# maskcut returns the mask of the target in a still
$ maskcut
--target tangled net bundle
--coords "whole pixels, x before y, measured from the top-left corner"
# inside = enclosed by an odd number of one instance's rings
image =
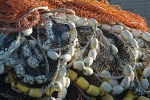
[[[119,96],[122,98],[128,98],[128,94],[132,95],[132,98],[139,98],[142,94],[149,98],[150,88],[149,90],[150,82],[150,69],[149,65],[150,53],[150,35],[145,19],[140,16],[130,12],[122,10],[118,5],[110,5],[107,0],[103,0],[100,2],[93,0],[1,0],[0,3],[0,66],[0,73],[4,78],[1,86],[11,82],[11,87],[0,87],[0,96],[8,98],[10,94],[10,99],[17,95],[17,98],[22,100],[27,98],[31,99],[40,98],[40,100],[60,98],[69,100],[72,99],[82,99],[82,97],[88,100],[99,99],[105,100],[105,98],[110,97],[110,100]],[[67,89],[72,92],[67,93]],[[4,79],[7,83],[3,83]],[[7,92],[9,91],[14,91],[11,93]],[[10,34],[4,34],[6,33],[12,33]]]
[[[146,23],[145,19],[140,16],[130,12],[122,10],[119,6],[113,6],[109,4],[107,0],[103,0],[100,2],[98,2],[94,0],[64,0],[66,1],[60,0],[19,0],[1,0],[0,3],[0,21],[6,24],[11,23],[19,23],[19,25],[12,27],[24,27],[25,26],[21,26],[20,23],[23,23],[22,20],[25,20],[27,16],[40,16],[37,11],[32,11],[37,13],[36,14],[36,15],[31,14],[32,12],[27,14],[30,10],[40,7],[43,7],[48,6],[49,10],[52,10],[56,8],[68,8],[74,10],[78,16],[88,18],[92,18],[96,19],[99,23],[104,23],[121,22],[127,26],[135,29],[139,29],[143,31],[145,31],[149,30]],[[34,25],[38,23],[39,20],[32,20],[31,19],[32,23],[35,21],[35,24],[29,25],[28,27],[34,26]],[[2,27],[1,31],[5,30],[4,27],[0,26]],[[29,21],[28,20],[25,24],[29,23]],[[25,28],[21,29],[23,30]],[[26,17],[25,15],[26,14]],[[9,28],[9,25],[8,26]]]

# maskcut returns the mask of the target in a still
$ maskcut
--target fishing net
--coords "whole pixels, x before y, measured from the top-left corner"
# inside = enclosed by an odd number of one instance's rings
[[[95,1],[91,0],[85,0],[87,1],[79,0],[68,0],[63,2],[58,0],[39,0],[41,1],[35,0],[1,0],[0,3],[0,19],[1,23],[4,22],[5,24],[8,23],[13,23],[20,22],[19,24],[20,26],[21,20],[22,20],[26,19],[27,15],[28,17],[30,13],[34,12],[35,10],[29,13],[26,13],[33,9],[40,7],[43,7],[48,6],[49,10],[51,10],[55,8],[68,8],[74,10],[78,16],[88,18],[92,18],[96,19],[99,23],[106,23],[117,22],[121,22],[130,27],[135,29],[139,29],[145,31],[149,30],[148,29],[145,19],[140,16],[130,12],[122,10],[119,6],[113,5],[115,6],[110,5],[107,0],[103,0],[100,2]],[[31,25],[27,26],[27,28],[33,26],[38,23],[39,20],[35,20],[31,21]],[[1,26],[1,30],[4,31],[3,26]],[[37,12],[35,16],[39,16]],[[28,22],[28,21],[24,23],[27,24]],[[19,29],[23,27],[22,25]],[[31,15],[32,17],[35,15]],[[32,23],[34,23],[36,24],[32,24]],[[10,27],[9,25],[8,27]]]
[[[132,52],[130,47],[127,46],[124,39],[118,35],[109,30],[105,30],[101,28],[100,30],[98,27],[98,29],[94,31],[93,29],[87,26],[80,26],[82,27],[77,27],[78,35],[79,44],[79,48],[86,50],[82,53],[81,52],[81,56],[79,56],[79,58],[84,59],[87,57],[90,50],[90,45],[88,45],[88,41],[89,42],[91,37],[95,34],[96,38],[98,38],[99,42],[99,47],[97,51],[98,52],[97,55],[96,59],[91,66],[95,70],[97,74],[101,75],[101,72],[104,70],[109,70],[111,73],[113,78],[114,77],[119,78],[123,77],[123,75],[122,71],[125,66],[125,65],[130,64],[132,65],[133,57],[132,59],[131,55],[134,55],[130,53]],[[118,53],[117,54],[112,50],[111,45],[115,45],[118,49]]]
[[[119,6],[113,5],[115,6],[110,5],[107,0],[103,0],[100,2],[93,0],[24,0],[1,0],[0,3],[0,42],[1,40],[0,49],[0,59],[4,60],[4,64],[7,75],[12,86],[8,88],[17,92],[13,95],[15,95],[19,93],[18,97],[19,99],[26,98],[32,98],[32,97],[45,99],[47,90],[51,91],[52,86],[54,81],[58,82],[63,80],[61,71],[67,70],[63,77],[70,78],[66,73],[69,73],[67,69],[72,70],[78,75],[74,81],[71,81],[71,85],[69,88],[69,93],[67,95],[66,99],[74,98],[75,99],[87,99],[92,100],[93,98],[86,90],[91,88],[87,87],[85,90],[81,90],[80,85],[76,83],[79,78],[82,77],[91,85],[95,86],[99,93],[99,89],[104,82],[108,82],[109,80],[114,79],[118,82],[119,85],[124,85],[122,82],[127,77],[133,78],[132,79],[133,86],[129,86],[136,94],[142,95],[140,91],[139,84],[137,80],[136,80],[130,75],[125,75],[124,69],[130,64],[132,68],[128,70],[131,75],[131,72],[137,73],[133,70],[135,66],[135,58],[133,52],[139,48],[132,47],[129,39],[127,39],[125,35],[130,35],[129,33],[133,31],[133,29],[139,29],[142,31],[148,31],[145,19],[140,16],[130,12],[122,10]],[[76,67],[74,62],[78,62],[76,61],[80,61],[86,68],[81,70]],[[149,43],[145,42],[145,47],[140,48],[140,51],[149,54],[148,50],[145,51],[145,48],[149,48]],[[142,62],[146,60],[146,64],[143,66],[148,66],[147,62],[149,63],[147,59],[148,57],[143,54],[141,59],[136,59]],[[122,27],[120,34],[114,32],[114,29],[111,28],[115,26]],[[54,93],[48,93],[48,99],[52,96],[56,98],[59,92],[55,91]],[[40,92],[40,96],[36,94],[36,97],[31,90],[33,90],[37,87]],[[88,73],[85,73],[87,67],[92,70],[92,75],[85,75]],[[91,65],[88,65],[90,61],[86,63],[85,59],[91,57],[92,61]],[[92,43],[99,45],[96,47],[91,47],[93,38],[94,40],[99,42]],[[127,90],[122,87],[122,91],[120,95],[123,99],[124,93]],[[21,88],[16,86],[20,85],[20,84],[29,89],[28,91]],[[104,72],[110,72],[110,76],[104,75],[103,76]],[[97,96],[93,95],[99,100],[102,96]],[[16,40],[18,40],[20,44],[16,47],[17,43]],[[123,33],[126,29],[130,32]],[[66,69],[61,70],[64,65]],[[71,46],[75,50],[70,50]],[[143,94],[150,93],[144,91]],[[84,21],[84,24],[80,23],[80,22]],[[141,79],[140,75],[137,79]],[[134,90],[138,87],[138,91]],[[113,47],[116,47],[116,52]],[[127,28],[126,26],[130,27],[131,29]],[[132,85],[131,82],[127,84]],[[10,34],[4,34],[6,33],[12,33]],[[79,65],[78,67],[84,67]],[[70,92],[70,89],[74,90]],[[91,25],[93,23],[96,25]],[[7,92],[3,94],[7,94],[8,90]],[[91,53],[92,50],[93,56]],[[6,51],[10,51],[9,53]],[[4,54],[8,54],[7,56]],[[110,93],[112,93],[113,89]],[[97,24],[96,19],[98,22]],[[7,48],[12,47],[9,49]]]
[[[11,34],[5,34],[1,33],[1,39],[2,43],[0,46],[1,46],[1,50],[5,53],[10,44],[11,44],[18,39],[18,34],[19,34],[21,43],[15,51],[11,50],[12,51],[8,57],[2,57],[3,54],[0,56],[5,59],[5,67],[7,71],[7,75],[10,81],[14,83],[15,85],[20,84],[30,88],[40,88],[43,94],[43,98],[45,96],[45,92],[51,87],[57,76],[58,79],[58,73],[60,66],[61,62],[61,66],[65,65],[63,59],[69,59],[67,57],[63,58],[62,54],[63,55],[65,55],[71,45],[74,40],[75,39],[70,39],[71,35],[75,35],[75,33],[71,34],[70,29],[69,23],[66,21],[62,22],[64,23],[57,22],[59,19],[57,21],[46,13],[42,14],[39,22],[37,25],[33,27],[32,31],[32,35],[28,36],[24,36],[21,32],[20,35],[18,32]],[[25,96],[21,97],[20,95],[16,97],[19,98],[27,98],[30,96]],[[61,57],[59,59],[54,57],[55,55],[53,54],[56,54]],[[14,91],[19,92],[16,89],[11,87]],[[58,93],[57,92],[52,94],[54,95]],[[26,29],[29,30],[31,29]],[[6,44],[8,45],[3,45]]]

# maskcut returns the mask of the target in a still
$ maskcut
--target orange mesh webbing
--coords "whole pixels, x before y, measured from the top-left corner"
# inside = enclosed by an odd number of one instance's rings
[[[100,2],[95,1],[97,0],[0,0],[0,21],[4,23],[12,23],[17,22],[19,18],[25,14],[30,10],[37,7],[44,6],[48,6],[50,10],[52,10],[58,8],[66,8],[73,9],[76,13],[77,15],[81,17],[92,18],[96,19],[98,22],[102,23],[121,22],[130,27],[135,29],[139,29],[143,31],[147,31],[148,29],[145,19],[138,15],[127,11],[122,10],[119,6],[113,5],[115,6],[110,5],[107,0],[103,0]]]

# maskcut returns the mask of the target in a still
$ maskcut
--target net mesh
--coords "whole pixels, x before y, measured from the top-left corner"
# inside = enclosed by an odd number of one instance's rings
[[[98,2],[94,0],[0,0],[0,22],[9,23],[15,23],[20,20],[21,20],[22,16],[27,15],[23,18],[25,19],[25,17],[29,16],[29,14],[26,13],[28,12],[32,9],[43,6],[48,6],[49,9],[52,10],[56,8],[66,8],[73,9],[79,17],[92,18],[96,19],[99,23],[106,23],[117,22],[121,22],[128,26],[129,27],[136,29],[139,29],[143,31],[149,31],[149,29],[145,20],[145,19],[138,15],[130,12],[128,11],[122,10],[119,6],[115,5],[110,5],[107,0],[103,0],[99,2]],[[30,15],[32,16],[41,16],[39,15]],[[36,22],[37,24],[39,20],[35,20]],[[33,26],[34,25],[36,24],[31,25]],[[27,26],[30,27],[32,27],[31,26]],[[33,22],[35,23],[34,20]]]
[[[96,59],[91,66],[96,72],[99,75],[101,75],[101,72],[104,70],[109,70],[112,75],[112,76],[117,78],[122,77],[123,73],[122,74],[122,69],[124,68],[126,64],[132,64],[132,58],[130,54],[131,50],[130,47],[125,44],[125,40],[120,37],[120,36],[115,33],[114,33],[111,31],[106,30],[102,29],[98,29],[94,32],[87,26],[80,26],[82,27],[77,27],[78,35],[79,44],[79,48],[80,48],[84,49],[82,48],[86,47],[87,44],[90,39],[95,32],[96,39],[97,38],[99,41],[99,47],[97,51],[97,55]],[[90,48],[90,46],[87,46],[86,50],[83,52],[81,57],[84,59],[86,58],[89,52]],[[111,46],[111,45],[115,45],[118,49],[118,53],[116,53],[114,54],[112,49]],[[113,43],[111,42],[112,40],[113,42]]]
[[[97,35],[99,42],[99,47],[98,54],[96,60],[93,64],[92,67],[96,70],[99,75],[100,75],[100,73],[104,70],[109,70],[112,75],[112,76],[117,77],[119,77],[123,75],[122,72],[122,70],[126,64],[130,64],[131,62],[130,56],[128,50],[129,50],[129,46],[128,48],[124,43],[124,40],[120,39],[121,38],[117,36],[112,32],[105,30],[99,31],[101,30],[97,31]],[[118,53],[116,54],[114,54],[112,48],[111,50],[111,45],[115,45],[118,49],[119,46]],[[112,44],[110,41],[110,39],[114,40]]]

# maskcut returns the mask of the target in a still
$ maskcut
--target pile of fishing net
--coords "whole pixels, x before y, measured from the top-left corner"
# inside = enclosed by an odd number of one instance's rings
[[[36,10],[44,9],[45,11],[48,10],[53,10],[57,8],[66,8],[74,10],[79,17],[92,18],[96,19],[99,23],[108,23],[121,22],[123,23],[130,28],[139,29],[143,31],[147,31],[149,30],[146,23],[145,19],[138,15],[127,11],[122,10],[119,6],[115,5],[114,6],[109,4],[107,0],[103,0],[100,2],[95,1],[97,0],[1,0],[0,3],[0,21],[4,23],[10,27],[11,28],[16,28],[12,31],[15,31],[15,29],[21,27],[23,30],[25,26],[29,25],[28,27],[34,26],[34,25],[38,23],[40,14],[39,15],[40,12]],[[6,27],[1,27],[2,32],[3,30],[8,31],[8,30],[3,29]],[[45,9],[40,7],[47,7],[50,9]],[[9,23],[13,23],[13,25],[8,25]],[[31,20],[32,22],[31,24],[30,22]]]
[[[61,99],[74,100],[111,100],[115,99],[128,100],[149,100],[150,88],[150,33],[145,20],[140,16],[130,12],[122,10],[119,6],[112,6],[105,0],[99,2],[92,0],[88,0],[84,1],[80,0],[38,0],[1,0],[0,5],[0,75],[1,80],[0,85],[0,98],[8,99],[29,100],[50,100],[48,99],[57,100],[63,100]]]

